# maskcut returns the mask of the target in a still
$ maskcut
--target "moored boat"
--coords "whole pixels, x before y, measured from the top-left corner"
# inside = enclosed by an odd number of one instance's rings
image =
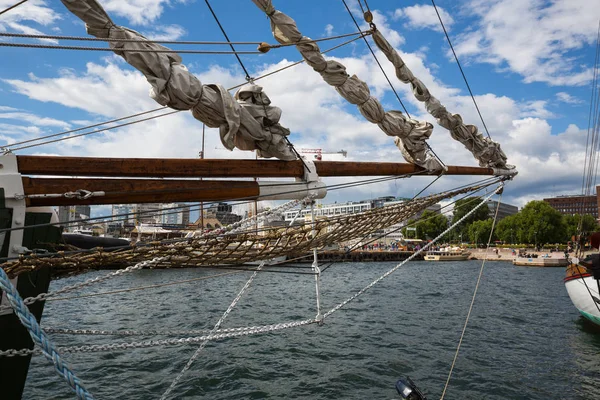
[[[513,264],[519,266],[545,267],[564,267],[568,265],[569,261],[565,258],[539,257],[522,257],[518,256],[513,260]]]
[[[458,248],[452,249],[449,248],[445,249],[428,251],[424,258],[427,261],[460,261],[467,260],[471,253],[463,249]]]
[[[600,305],[598,283],[594,278],[592,272],[584,266],[572,263],[567,268],[566,275],[564,279],[565,287],[570,298],[574,305],[583,317],[600,326]]]

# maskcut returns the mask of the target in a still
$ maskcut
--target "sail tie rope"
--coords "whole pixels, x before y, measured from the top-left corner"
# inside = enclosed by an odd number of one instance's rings
[[[28,331],[34,343],[40,346],[45,357],[53,363],[56,371],[71,387],[75,392],[79,399],[93,400],[92,396],[77,377],[63,361],[55,348],[53,343],[39,325],[35,317],[30,311],[19,294],[16,288],[11,282],[4,270],[0,268],[0,287],[5,293],[11,305],[22,324]]]

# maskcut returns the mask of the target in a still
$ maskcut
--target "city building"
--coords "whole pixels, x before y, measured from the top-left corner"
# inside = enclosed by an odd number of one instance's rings
[[[321,204],[317,205],[315,209],[315,214],[317,217],[336,216],[351,214],[367,211],[373,208],[373,203],[370,201],[361,201],[359,202],[355,202],[337,203],[325,205]],[[284,217],[285,221],[291,221],[296,219],[303,218],[311,213],[310,207],[294,209],[285,212]]]
[[[597,221],[598,217],[598,208],[600,204],[597,195],[584,196],[582,195],[574,195],[570,196],[561,196],[542,199],[552,207],[564,215],[573,215],[577,214],[584,215],[592,215]]]
[[[75,222],[83,220],[90,218],[91,212],[91,207],[88,205],[74,205],[72,206],[59,206],[58,210],[58,214],[59,222],[64,223],[71,222]],[[80,224],[70,224],[65,226],[67,231],[71,231],[82,227],[79,225],[84,225],[88,223],[84,222]]]
[[[135,216],[134,214],[136,210],[136,205],[132,204],[121,204],[119,205],[112,205],[112,211],[111,215],[113,216],[113,221],[117,224],[122,226],[126,224],[135,224]]]
[[[186,204],[170,203],[166,204],[156,203],[148,203],[146,204],[129,204],[113,205],[112,208],[113,221],[122,225],[129,224],[138,225],[141,223],[152,224],[188,226],[190,219],[190,209]]]
[[[498,212],[497,220],[500,220],[508,216],[513,215],[518,213],[518,207],[510,204],[499,202],[495,200],[488,200],[487,204],[489,211],[489,217],[492,218],[495,216],[497,207],[499,207]]]
[[[242,217],[232,212],[233,206],[226,203],[211,204],[211,206],[203,211],[204,227],[208,228],[208,229],[226,226],[234,223],[240,221]],[[202,219],[200,216],[194,224],[198,226],[202,225]]]
[[[190,221],[190,208],[185,204],[170,203],[168,204],[161,204],[161,208],[160,223],[164,225],[170,225],[187,226]]]
[[[322,204],[315,207],[315,214],[317,218],[321,217],[340,216],[358,213],[381,207],[393,206],[408,200],[407,198],[399,198],[392,196],[384,196],[376,199],[352,202],[328,204]],[[399,223],[374,232],[371,236],[379,236],[390,241],[402,240],[403,236],[400,230],[406,225],[407,221],[403,221]],[[301,221],[310,215],[311,211],[310,207],[301,208],[286,211],[284,215],[284,220],[288,223],[292,221]],[[434,204],[426,209],[440,214],[441,208],[441,204]],[[418,218],[423,213],[420,212],[410,218]]]
[[[161,218],[161,203],[147,203],[143,204],[135,204],[135,225],[144,224],[160,224]]]

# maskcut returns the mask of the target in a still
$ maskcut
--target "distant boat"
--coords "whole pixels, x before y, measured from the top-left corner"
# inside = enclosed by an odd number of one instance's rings
[[[87,235],[91,236],[93,235],[93,231],[90,229],[86,229],[80,228],[82,229],[75,229],[73,232],[73,234]]]
[[[424,258],[427,261],[460,261],[467,260],[471,253],[463,249],[459,248],[449,249],[436,250],[428,251]]]
[[[600,299],[598,283],[594,278],[590,270],[581,264],[572,263],[568,266],[564,280],[566,289],[573,304],[581,314],[583,316],[594,323],[600,326]]]
[[[564,267],[569,265],[569,261],[565,258],[539,257],[522,257],[518,256],[513,260],[513,264],[519,266],[545,267]]]

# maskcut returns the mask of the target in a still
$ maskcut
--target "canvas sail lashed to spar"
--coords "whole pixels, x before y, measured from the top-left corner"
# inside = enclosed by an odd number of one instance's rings
[[[439,163],[426,147],[425,140],[431,136],[433,128],[431,124],[410,119],[399,111],[385,111],[377,99],[370,96],[367,84],[354,75],[350,78],[342,64],[336,61],[324,59],[317,44],[301,34],[294,20],[287,15],[275,9],[271,0],[251,0],[270,18],[273,35],[279,43],[293,43],[301,41],[296,47],[310,66],[323,77],[326,82],[335,87],[339,94],[353,104],[357,105],[362,115],[369,121],[377,124],[387,135],[395,137],[395,142],[407,160],[427,169],[441,169]],[[416,98],[424,103],[428,112],[435,117],[440,125],[450,130],[452,137],[465,145],[479,162],[480,166],[504,169],[511,169],[515,167],[506,164],[506,157],[499,144],[481,135],[476,126],[464,124],[460,115],[449,113],[439,100],[432,96],[422,82],[414,76],[398,54],[378,30],[373,29],[373,37],[378,47],[394,65],[397,77],[404,83],[410,83]]]
[[[279,43],[284,44],[300,42],[296,47],[306,61],[329,85],[333,86],[340,95],[349,102],[356,105],[363,116],[370,122],[377,124],[384,133],[395,138],[395,142],[406,160],[429,170],[441,170],[442,166],[426,145],[426,139],[431,135],[433,128],[432,124],[409,118],[399,111],[386,111],[378,100],[370,95],[369,86],[355,75],[351,76],[347,73],[344,65],[334,60],[325,60],[318,45],[309,38],[302,35],[293,19],[274,8],[270,0],[252,0],[255,4],[269,16],[274,37]]]
[[[506,164],[506,157],[499,144],[483,136],[475,125],[465,125],[460,115],[451,113],[432,95],[424,84],[411,72],[398,53],[378,30],[374,30],[373,38],[377,46],[394,66],[396,75],[403,83],[410,84],[415,98],[424,103],[427,111],[437,120],[438,124],[450,131],[452,137],[462,143],[474,156],[482,167],[487,167],[505,169],[511,169],[515,167]]]
[[[278,123],[281,113],[280,109],[270,105],[270,101],[259,85],[248,85],[236,93],[237,102],[223,86],[217,84],[203,85],[182,63],[181,57],[167,48],[152,42],[133,30],[115,25],[100,4],[95,0],[60,0],[68,9],[86,23],[87,32],[98,38],[121,39],[133,39],[138,41],[126,42],[109,40],[109,44],[116,54],[122,57],[131,65],[143,73],[152,87],[150,96],[160,104],[178,110],[191,110],[194,117],[212,128],[219,128],[222,143],[227,149],[256,150],[261,157],[276,157],[283,160],[293,160],[297,158],[286,138],[290,131]],[[156,50],[162,52],[156,53],[147,50]]]

